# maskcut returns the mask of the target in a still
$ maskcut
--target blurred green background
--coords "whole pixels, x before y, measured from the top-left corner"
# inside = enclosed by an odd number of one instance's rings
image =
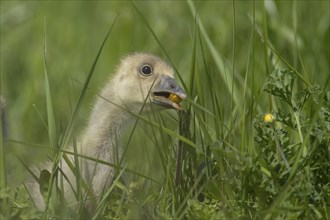
[[[46,108],[43,55],[44,40],[47,48],[48,73],[59,134],[65,130],[83,83],[90,69],[104,37],[117,15],[118,19],[97,65],[90,87],[94,91],[98,91],[112,73],[119,58],[129,53],[140,51],[150,52],[166,58],[162,49],[132,5],[130,1],[1,1],[1,94],[7,99],[10,125],[10,139],[22,141],[27,143],[48,144],[48,133],[43,121],[46,121]],[[319,83],[322,87],[329,74],[329,11],[330,1],[249,1],[194,1],[199,18],[218,53],[229,70],[234,66],[236,72],[242,79],[249,70],[248,84],[258,104],[266,109],[269,104],[268,96],[260,93],[264,80],[270,71],[264,61],[269,58],[262,41],[258,36],[253,37],[254,55],[249,51],[253,29],[253,15],[256,20],[256,25],[269,39],[278,52],[299,71],[305,73],[312,83]],[[190,77],[191,61],[193,46],[193,31],[195,23],[195,17],[186,1],[136,1],[135,4],[155,33],[186,83]],[[231,97],[220,76],[220,72],[209,50],[205,45],[203,53],[207,67],[217,85],[216,92],[220,94],[219,105],[223,107],[223,118],[229,118],[232,112],[229,105]],[[37,149],[20,145],[10,144],[7,160],[9,169],[15,166],[11,161],[14,155],[32,159],[38,156]],[[94,98],[94,92],[86,95],[79,117],[81,128],[87,120]],[[197,51],[197,71],[204,72],[202,51]],[[175,120],[168,126],[173,129],[178,129]],[[237,83],[237,87],[241,90],[243,96],[242,84]],[[249,65],[253,59],[253,75]],[[299,52],[303,60],[304,66],[299,61]],[[192,91],[190,98],[196,97],[196,92]],[[209,88],[204,87],[206,96]],[[254,108],[252,115],[258,113]],[[146,135],[143,131],[137,135]],[[238,133],[241,125],[237,124]],[[225,73],[230,77],[232,72]]]

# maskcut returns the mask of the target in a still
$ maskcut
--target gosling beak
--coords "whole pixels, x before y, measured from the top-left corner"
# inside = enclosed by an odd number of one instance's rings
[[[180,102],[187,97],[186,93],[183,90],[175,81],[174,78],[172,78],[168,76],[163,76],[159,79],[161,80],[156,84],[152,90],[151,97],[153,103],[160,105],[167,108],[171,108],[179,110],[181,109]]]

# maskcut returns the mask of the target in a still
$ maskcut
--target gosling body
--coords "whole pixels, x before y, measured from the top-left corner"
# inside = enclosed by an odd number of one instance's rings
[[[125,126],[135,117],[132,113],[137,114],[142,112],[147,113],[159,106],[162,106],[157,109],[163,109],[170,108],[179,110],[181,108],[179,102],[186,97],[185,93],[175,81],[173,69],[157,56],[145,53],[136,53],[123,58],[120,62],[115,73],[111,76],[109,80],[101,91],[95,102],[90,118],[86,127],[80,138],[81,141],[77,144],[79,153],[83,155],[114,164],[118,164],[122,154],[122,150],[120,144]],[[115,171],[113,167],[90,160],[80,158],[81,164],[81,176],[87,187],[86,207],[93,210],[94,204],[101,199],[105,192],[112,183],[114,172]],[[63,160],[60,167],[67,178],[64,181],[63,187],[65,198],[69,206],[74,206],[78,203],[75,194],[76,175],[71,170],[67,163]],[[45,210],[45,202],[40,192],[40,188],[38,182],[30,178],[26,184],[34,203],[39,210]],[[50,171],[51,167],[49,163],[33,169],[37,176],[41,170],[46,169]],[[75,164],[73,155],[69,156],[72,164]]]

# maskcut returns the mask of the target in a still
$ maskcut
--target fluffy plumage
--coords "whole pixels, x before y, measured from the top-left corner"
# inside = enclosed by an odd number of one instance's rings
[[[84,155],[113,163],[116,163],[115,159],[121,157],[121,151],[118,142],[121,138],[125,124],[135,117],[131,114],[122,108],[138,114],[143,107],[144,112],[149,112],[159,106],[163,107],[158,109],[170,108],[180,109],[179,102],[187,96],[174,80],[174,73],[171,67],[162,60],[154,55],[143,53],[136,53],[123,58],[118,66],[116,71],[102,90],[93,108],[88,124],[81,137],[81,141],[78,145],[80,153]],[[104,191],[108,189],[112,182],[114,169],[110,166],[101,164],[85,159],[81,159],[82,163],[81,169],[81,173],[84,180],[90,188],[87,205],[91,207],[92,203],[88,201],[96,201],[102,197]],[[32,180],[26,183],[33,200],[39,210],[45,209],[45,204],[39,189],[39,185],[36,181]],[[76,200],[74,194],[68,182],[64,180],[64,187],[66,199],[71,206]],[[62,160],[62,169],[72,185],[76,185],[76,178],[67,164]],[[45,166],[49,171],[49,166]],[[72,162],[74,157],[71,157]]]

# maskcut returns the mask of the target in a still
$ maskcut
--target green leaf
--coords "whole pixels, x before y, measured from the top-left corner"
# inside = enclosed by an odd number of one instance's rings
[[[49,183],[51,176],[50,172],[49,171],[44,169],[40,172],[39,183],[39,188],[42,195],[44,199],[45,200],[46,200],[48,191],[49,189]]]
[[[278,97],[286,102],[292,107],[294,107],[292,103],[292,91],[293,85],[295,78],[296,75],[291,71],[287,70],[283,70],[275,69],[272,73],[267,79],[265,84],[263,88],[263,90],[277,97]]]
[[[304,105],[307,101],[311,95],[310,91],[308,90],[310,89],[302,89],[304,90],[300,90],[295,96],[292,101],[293,105],[295,110],[301,110]]]

